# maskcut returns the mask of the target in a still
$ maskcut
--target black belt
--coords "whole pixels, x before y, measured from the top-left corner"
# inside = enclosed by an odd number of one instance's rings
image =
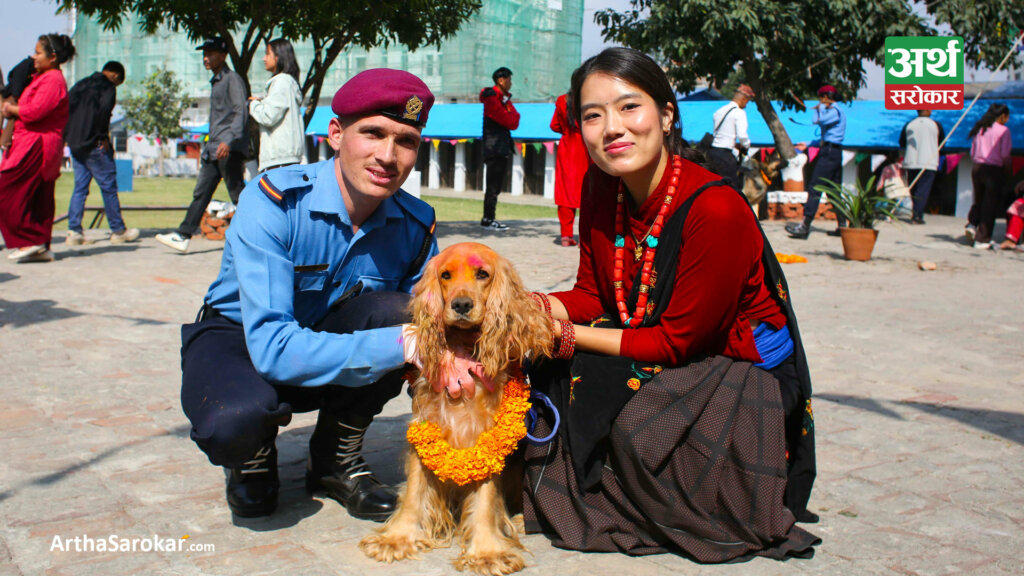
[[[217,309],[204,302],[204,303],[197,314],[196,323],[211,319],[218,318],[224,316]]]

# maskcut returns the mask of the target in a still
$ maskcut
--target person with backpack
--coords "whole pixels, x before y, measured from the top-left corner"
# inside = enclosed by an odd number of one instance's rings
[[[755,94],[748,85],[742,84],[736,90],[732,100],[717,110],[713,116],[715,129],[712,135],[713,139],[707,154],[711,170],[728,180],[733,187],[739,190],[742,186],[738,173],[741,159],[750,145],[750,140],[747,132],[748,124],[745,108]]]

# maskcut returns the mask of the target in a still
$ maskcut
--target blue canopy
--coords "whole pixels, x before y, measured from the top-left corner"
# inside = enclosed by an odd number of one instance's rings
[[[855,101],[838,104],[847,115],[847,121],[844,147],[853,149],[876,150],[896,149],[903,126],[917,116],[915,111],[893,111],[885,109],[884,101]],[[683,137],[692,142],[699,141],[705,132],[711,132],[714,127],[712,116],[723,102],[679,102],[683,125]],[[814,101],[807,101],[808,110],[801,112],[794,110],[783,111],[778,101],[772,102],[778,115],[794,143],[815,141],[821,136],[818,127],[812,124]],[[995,100],[978,100],[943,149],[949,151],[970,150],[969,130]],[[752,147],[774,147],[774,140],[755,103],[746,107]],[[1008,100],[1002,102],[1010,108],[1010,120],[1007,125],[1011,133],[1014,154],[1024,154],[1024,102]],[[943,126],[947,135],[963,112],[959,111],[934,111],[931,117]]]
[[[438,104],[431,108],[427,124],[422,133],[423,137],[443,139],[482,138],[483,105],[479,103],[466,103],[464,104]],[[517,103],[516,108],[520,115],[520,125],[512,133],[513,139],[528,141],[547,141],[558,140],[561,135],[549,129],[549,125],[554,112],[554,103]],[[330,119],[335,116],[328,106],[320,106],[315,110],[314,115],[306,131],[306,135],[326,136]]]

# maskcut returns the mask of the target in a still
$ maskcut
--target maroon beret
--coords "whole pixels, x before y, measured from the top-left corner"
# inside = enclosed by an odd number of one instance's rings
[[[820,96],[828,94],[832,94],[833,95],[837,94],[837,90],[834,86],[830,85],[824,85],[818,90],[817,94]]]
[[[423,81],[409,72],[394,69],[378,68],[363,71],[348,80],[334,95],[331,107],[333,112],[341,117],[381,114],[401,122],[420,127],[425,126],[429,111],[434,102],[434,96]]]

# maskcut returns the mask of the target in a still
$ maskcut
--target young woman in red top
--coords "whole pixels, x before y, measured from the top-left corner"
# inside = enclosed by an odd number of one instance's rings
[[[0,228],[6,247],[14,249],[7,257],[17,262],[52,261],[53,257],[49,250],[55,209],[54,188],[63,158],[63,131],[69,117],[68,90],[59,66],[74,56],[75,50],[69,37],[59,34],[48,34],[39,37],[33,57],[36,73],[16,104],[4,103],[2,109],[3,117],[16,118],[11,148],[5,152],[0,169]]]
[[[684,157],[700,157],[681,143],[674,94],[661,68],[642,52],[614,47],[588,60],[573,75],[571,101],[593,164],[584,179],[580,215],[580,263],[576,283],[570,291],[534,296],[555,320],[559,361],[541,363],[530,372],[535,389],[548,391],[561,413],[561,431],[553,446],[530,447],[527,452],[527,528],[552,535],[556,545],[585,550],[621,551],[634,554],[681,550],[700,561],[717,562],[758,555],[777,557],[811,555],[816,538],[793,525],[794,515],[783,506],[787,469],[783,403],[798,423],[802,414],[801,377],[810,386],[790,306],[784,278],[746,201],[716,175]],[[768,402],[756,416],[744,417],[739,399],[753,395]],[[678,469],[665,478],[669,460],[648,467],[649,450],[661,449]],[[733,456],[742,453],[760,453],[762,469]],[[790,503],[795,512],[806,513],[809,481],[801,502]],[[680,408],[659,405],[666,395],[678,394]],[[700,472],[689,455],[704,453],[698,460],[717,470]],[[693,484],[672,474],[699,474]],[[637,442],[641,455],[630,453],[629,442]],[[645,431],[657,430],[648,441],[639,442]],[[712,429],[715,439],[694,439]],[[755,522],[753,508],[765,515]],[[731,476],[731,465],[742,471]]]

